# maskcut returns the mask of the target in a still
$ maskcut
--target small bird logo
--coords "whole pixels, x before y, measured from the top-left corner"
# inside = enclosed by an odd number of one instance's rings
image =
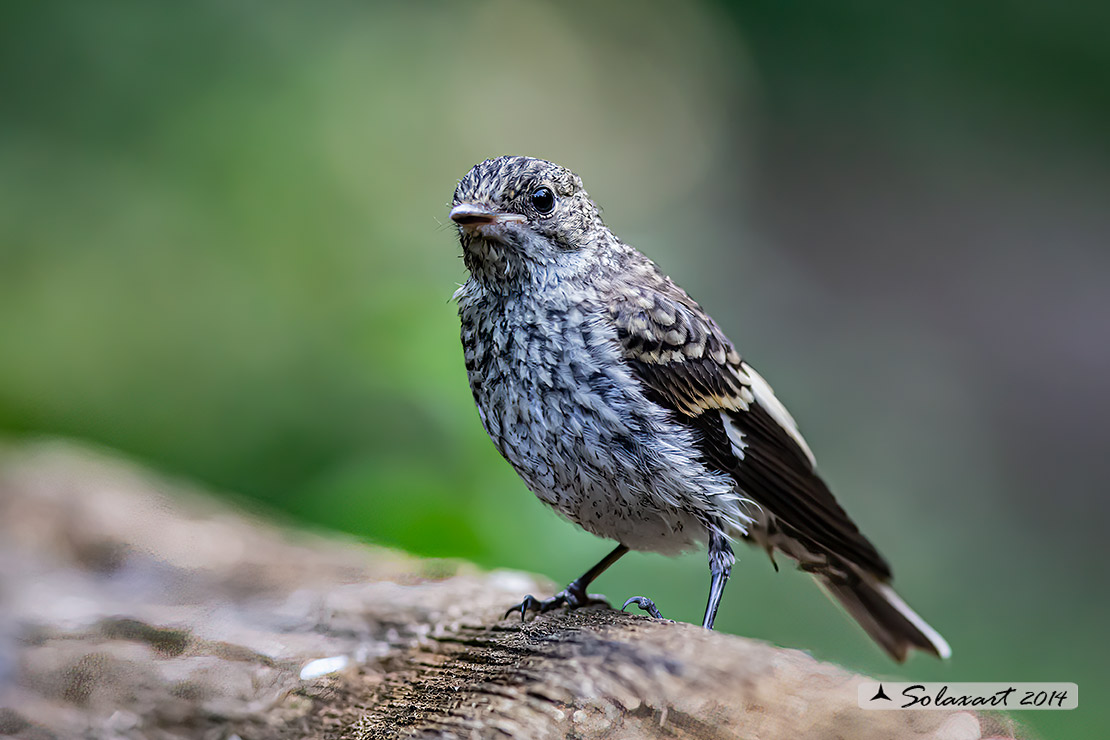
[[[871,697],[871,701],[879,700],[894,701],[885,693],[884,688],[881,682],[875,695]]]
[[[715,321],[650,260],[609,231],[578,175],[550,161],[507,155],[479,163],[458,182],[449,216],[456,224],[469,278],[457,292],[465,366],[482,424],[495,445],[538,498],[589,532],[619,543],[607,556],[553,597],[541,601],[529,595],[509,612],[529,613],[608,602],[586,591],[593,580],[631,549],[674,554],[701,545],[707,546],[711,586],[702,626],[712,628],[735,558],[731,544],[741,540],[792,558],[849,612],[889,655],[901,662],[914,647],[944,658],[951,654],[947,643],[892,590],[890,566],[839,505],[816,469],[814,455],[770,385],[739,353]],[[638,595],[626,601],[660,617],[653,600]]]

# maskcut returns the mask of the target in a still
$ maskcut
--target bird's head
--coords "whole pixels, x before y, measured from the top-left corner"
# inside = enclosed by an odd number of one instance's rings
[[[602,222],[597,208],[589,198],[578,176],[565,168],[545,160],[518,156],[502,156],[479,163],[458,183],[449,217],[457,224],[465,262],[474,279],[492,288],[503,290],[519,289],[553,271],[573,270],[590,262],[588,253],[605,242],[609,233]]]

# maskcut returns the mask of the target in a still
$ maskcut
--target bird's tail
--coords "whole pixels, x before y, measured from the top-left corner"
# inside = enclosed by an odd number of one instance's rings
[[[859,574],[860,578],[847,582],[820,575],[815,576],[819,584],[844,607],[848,612],[879,645],[896,661],[903,662],[911,648],[918,648],[945,660],[952,652],[946,641],[902,600],[890,586],[867,574]]]

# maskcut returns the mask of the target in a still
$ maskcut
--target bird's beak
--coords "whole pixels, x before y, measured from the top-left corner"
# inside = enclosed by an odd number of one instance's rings
[[[463,203],[453,207],[449,214],[451,219],[460,226],[478,228],[482,226],[512,222],[522,222],[526,220],[523,215],[495,211],[486,206],[468,203]]]

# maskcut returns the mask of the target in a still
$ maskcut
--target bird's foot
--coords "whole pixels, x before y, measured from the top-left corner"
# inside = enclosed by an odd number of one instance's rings
[[[576,582],[571,583],[567,588],[548,599],[539,600],[530,594],[525,596],[523,601],[507,610],[504,617],[519,611],[522,622],[528,612],[544,613],[564,606],[571,610],[587,606],[598,605],[609,606],[609,602],[603,595],[589,594]]]
[[[623,612],[631,605],[635,605],[640,609],[647,612],[651,616],[656,619],[663,619],[662,615],[652,600],[648,598],[640,596],[636,596],[628,599],[621,608]]]

